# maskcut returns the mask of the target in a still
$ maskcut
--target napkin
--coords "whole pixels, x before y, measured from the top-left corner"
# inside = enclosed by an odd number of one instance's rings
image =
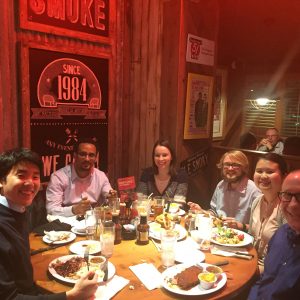
[[[250,260],[251,259],[254,257],[244,248],[236,247],[230,247],[219,246],[216,245],[211,248],[211,253],[215,255],[218,255],[228,257],[236,257]]]
[[[35,228],[33,231],[36,235],[40,235],[40,236],[44,235],[44,231],[70,231],[71,229],[71,225],[64,223],[63,223],[59,220],[54,220],[54,221],[41,225]]]
[[[137,265],[131,266],[129,267],[144,285],[148,290],[152,290],[161,286],[161,273],[157,270],[153,264],[149,263],[142,263]]]
[[[101,284],[97,289],[97,290],[95,294],[95,299],[98,300],[106,300],[110,299],[117,293],[125,287],[129,282],[129,280],[117,275],[115,275],[112,279],[105,284]]]

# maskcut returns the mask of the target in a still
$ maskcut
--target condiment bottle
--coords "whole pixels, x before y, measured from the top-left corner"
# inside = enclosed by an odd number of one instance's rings
[[[117,212],[113,212],[112,215],[112,221],[114,222],[115,226],[115,235],[114,244],[120,244],[122,240],[122,225],[120,224],[119,213]]]
[[[147,222],[147,216],[146,214],[140,216],[140,223],[137,227],[137,244],[140,245],[145,245],[149,243],[149,226]]]

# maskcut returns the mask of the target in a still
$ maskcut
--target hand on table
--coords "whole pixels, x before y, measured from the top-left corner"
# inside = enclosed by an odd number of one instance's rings
[[[98,287],[97,280],[98,282],[98,275],[91,271],[84,276],[79,279],[76,283],[73,289],[69,291],[66,293],[67,297],[68,300],[87,300],[96,298],[94,296]]]

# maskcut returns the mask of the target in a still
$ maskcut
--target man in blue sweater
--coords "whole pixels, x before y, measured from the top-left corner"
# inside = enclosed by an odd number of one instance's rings
[[[260,299],[270,299],[274,300],[285,299],[299,299],[300,291],[300,169],[290,173],[285,179],[282,186],[282,190],[279,194],[282,209],[288,223],[281,226],[274,235],[269,243],[269,248],[268,253],[265,259],[265,263],[264,272],[259,280],[250,291],[249,300]]]
[[[39,294],[33,280],[33,271],[30,259],[29,235],[28,224],[26,216],[26,207],[31,204],[40,187],[40,175],[42,168],[42,162],[37,154],[27,149],[18,149],[5,152],[0,155],[0,299],[57,299],[80,300],[93,299],[97,288],[97,275],[92,272],[81,278],[70,291],[62,293],[47,295],[43,295]]]

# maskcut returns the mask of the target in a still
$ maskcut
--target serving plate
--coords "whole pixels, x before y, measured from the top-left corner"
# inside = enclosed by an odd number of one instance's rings
[[[92,255],[99,253],[101,250],[101,245],[100,241],[88,240],[84,240],[72,244],[69,248],[70,251],[75,254],[82,255],[84,254],[86,247],[89,247],[89,254]]]
[[[65,255],[67,256],[62,256],[55,259],[50,262],[48,268],[49,273],[56,279],[63,282],[68,283],[74,284],[76,283],[78,279],[73,279],[68,277],[64,277],[58,274],[56,271],[52,266],[54,264],[58,262],[65,262],[70,259],[74,257],[81,257],[83,256],[75,255]],[[108,266],[107,264],[108,270],[108,276],[107,281],[111,279],[115,274],[116,270],[115,266],[110,262],[108,260]],[[99,276],[98,279],[98,283],[104,282],[103,281],[103,277]]]
[[[149,236],[157,240],[161,240],[161,230],[165,230],[163,228],[159,228],[159,227],[153,225],[156,225],[155,222],[151,222],[153,223],[149,223],[150,228],[149,231]],[[185,238],[187,235],[187,231],[181,225],[177,224],[175,224],[174,230],[178,232],[178,236],[177,240],[181,240]]]
[[[54,241],[50,239],[49,238],[47,235],[44,235],[42,239],[45,243],[55,245],[62,244],[66,244],[76,239],[76,234],[72,233],[74,232],[65,231],[61,231],[61,233],[69,234],[68,235],[68,237],[66,239]]]
[[[211,289],[206,290],[201,287],[200,283],[196,286],[188,290],[184,290],[179,288],[177,285],[173,285],[169,282],[174,276],[182,271],[187,268],[193,265],[194,264],[179,264],[171,267],[165,270],[162,274],[163,281],[162,282],[162,286],[167,290],[173,293],[181,295],[194,296],[205,295],[210,294],[219,290],[225,285],[227,281],[227,277],[225,273],[224,272],[220,274],[220,278]],[[196,265],[203,267],[204,269],[208,266],[210,266],[210,264],[200,263]]]

